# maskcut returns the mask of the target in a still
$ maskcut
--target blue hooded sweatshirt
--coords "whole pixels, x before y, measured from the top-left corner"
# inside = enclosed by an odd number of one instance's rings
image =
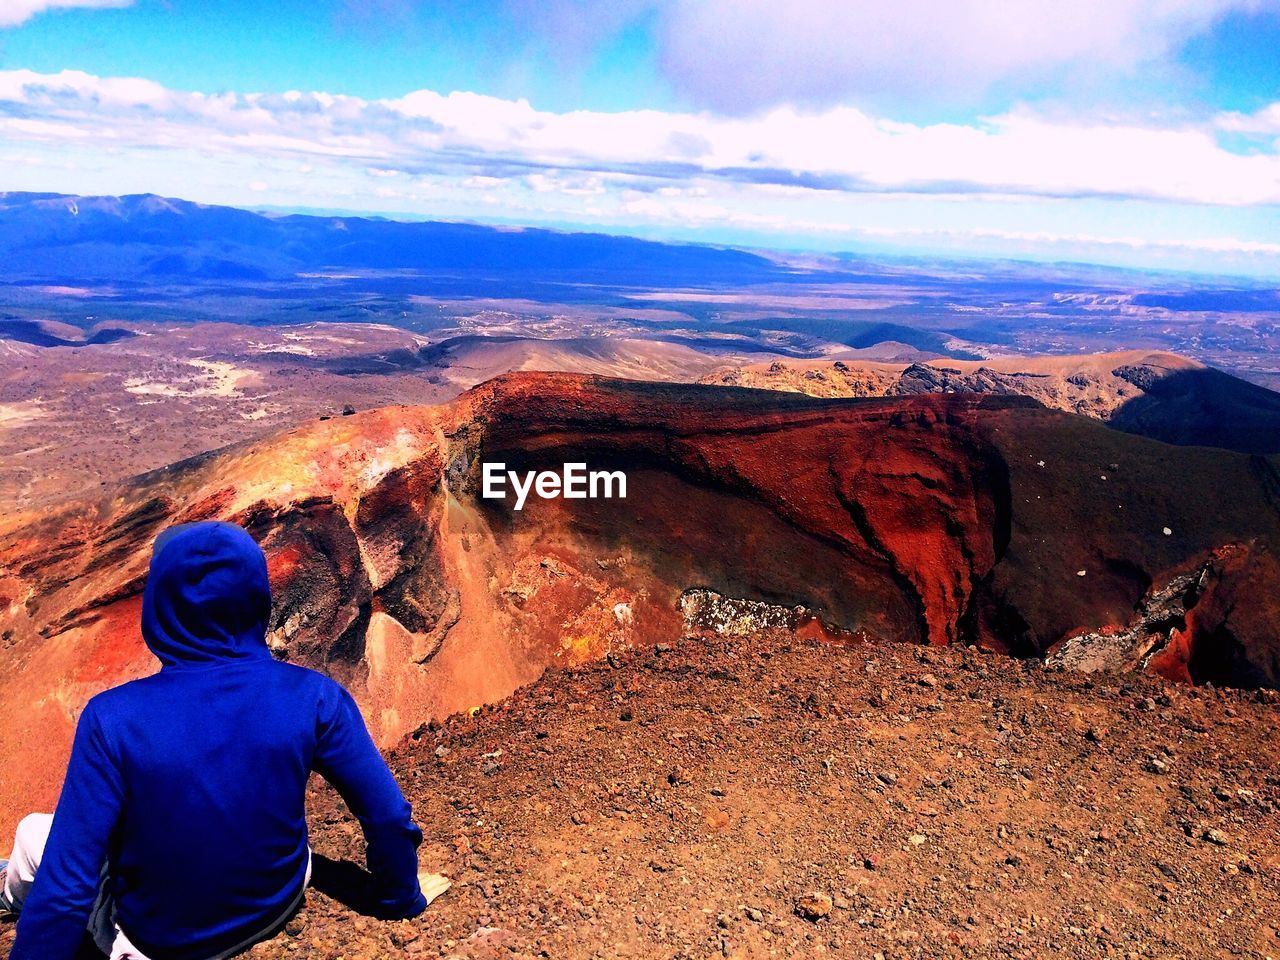
[[[119,927],[151,960],[207,960],[269,928],[301,894],[309,858],[304,800],[309,774],[315,770],[336,787],[363,828],[382,915],[395,918],[417,915],[426,905],[417,882],[417,847],[423,838],[408,804],[371,739],[352,697],[340,684],[314,671],[273,660],[264,640],[271,604],[265,556],[251,537],[230,523],[202,522],[177,528],[157,541],[144,594],[142,633],[163,666],[157,674],[108,690],[91,699],[79,719],[67,774],[36,880],[21,912],[10,960],[70,960],[75,956],[98,892],[104,864]]]

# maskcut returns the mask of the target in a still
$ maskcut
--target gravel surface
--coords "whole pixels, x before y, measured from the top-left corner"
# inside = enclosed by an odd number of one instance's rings
[[[426,833],[421,867],[450,876],[455,885],[419,919],[395,922],[375,920],[314,889],[282,935],[249,951],[251,957],[379,958],[396,956],[609,958],[810,957],[1280,957],[1280,818],[1280,708],[1274,695],[1179,687],[1137,676],[1095,676],[1047,671],[1038,664],[971,652],[862,644],[848,646],[761,639],[749,644],[695,639],[545,676],[504,703],[423,728],[390,757]],[[312,807],[313,845],[325,857],[362,863],[360,831],[332,790],[317,783]]]

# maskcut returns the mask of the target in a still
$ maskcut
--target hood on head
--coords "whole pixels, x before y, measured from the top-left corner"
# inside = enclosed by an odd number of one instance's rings
[[[231,523],[206,521],[175,526],[163,532],[155,542],[143,599],[142,632],[147,645],[164,666],[195,665],[226,661],[270,657],[265,638],[271,610],[271,597],[265,556],[259,546],[243,529]]]

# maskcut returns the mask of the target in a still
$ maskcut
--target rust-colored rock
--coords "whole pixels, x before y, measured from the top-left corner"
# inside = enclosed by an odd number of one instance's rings
[[[258,444],[234,447],[134,479],[99,499],[6,519],[0,527],[0,626],[7,666],[0,688],[0,759],[29,773],[0,782],[0,831],[28,806],[52,803],[78,711],[93,692],[155,669],[137,631],[137,607],[153,536],[170,523],[213,516],[240,522],[264,545],[277,600],[269,640],[277,654],[333,674],[353,689],[381,743],[389,745],[428,720],[502,698],[555,663],[580,663],[626,646],[667,642],[687,627],[681,601],[691,589],[756,603],[743,611],[789,610],[777,622],[818,635],[981,646],[1034,657],[1081,633],[1124,629],[1171,579],[1210,563],[1204,590],[1182,620],[1162,624],[1161,654],[1137,665],[1187,680],[1274,686],[1280,677],[1277,545],[1280,541],[1275,460],[1155,443],[1013,397],[941,395],[869,400],[820,400],[778,392],[623,382],[558,373],[501,376],[443,407],[386,408],[306,426]],[[628,472],[627,499],[530,500],[523,511],[480,497],[480,465],[489,460],[524,472],[576,462]]]

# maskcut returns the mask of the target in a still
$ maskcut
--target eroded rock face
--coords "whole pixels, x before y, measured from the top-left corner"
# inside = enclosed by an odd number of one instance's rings
[[[1187,611],[1184,622],[1169,632],[1168,641],[1142,665],[1148,670],[1176,680],[1236,687],[1275,687],[1280,676],[1280,644],[1276,643],[1275,590],[1280,578],[1280,567],[1275,552],[1252,545],[1231,545],[1215,552],[1197,580],[1195,601]]]
[[[39,770],[32,781],[0,781],[0,828],[33,802],[52,802],[78,711],[94,692],[155,669],[138,633],[138,607],[152,540],[168,524],[216,516],[243,524],[266,550],[276,600],[269,641],[277,655],[329,673],[352,688],[380,742],[390,744],[429,719],[501,698],[554,663],[582,662],[630,645],[676,642],[690,627],[690,603],[709,625],[754,622],[813,635],[983,646],[1029,657],[1064,649],[1127,650],[1105,665],[1146,669],[1187,680],[1274,685],[1279,677],[1276,546],[1280,539],[1272,461],[1192,448],[1172,448],[1039,407],[1025,398],[937,394],[863,401],[826,401],[772,392],[620,382],[557,373],[499,377],[443,407],[385,409],[320,423],[138,478],[101,499],[5,520],[0,529],[0,632],[7,669],[0,683],[0,760]],[[481,496],[481,464],[492,461],[520,471],[560,468],[565,461],[627,472],[627,499],[530,500],[523,510]],[[1232,490],[1231,500],[1208,510],[1209,491]]]
[[[1046,665],[1085,672],[1111,672],[1149,668],[1154,661],[1158,672],[1182,680],[1192,681],[1188,667],[1190,649],[1179,651],[1178,638],[1188,632],[1188,616],[1204,596],[1207,584],[1217,579],[1223,561],[1239,552],[1240,548],[1232,546],[1215,552],[1215,556],[1196,565],[1191,570],[1173,575],[1166,583],[1152,586],[1139,603],[1130,622],[1119,628],[1109,627],[1068,637],[1056,645],[1046,658]]]

